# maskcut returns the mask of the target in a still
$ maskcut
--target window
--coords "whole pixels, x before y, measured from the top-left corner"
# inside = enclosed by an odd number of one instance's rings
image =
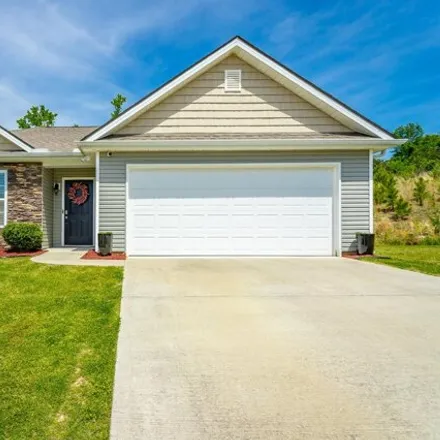
[[[7,221],[7,171],[3,170],[0,170],[0,227],[5,226]]]
[[[241,90],[241,70],[225,70],[225,91],[230,92],[240,92]]]

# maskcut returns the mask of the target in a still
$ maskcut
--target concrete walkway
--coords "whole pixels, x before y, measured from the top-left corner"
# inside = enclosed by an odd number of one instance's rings
[[[111,427],[111,440],[222,440],[231,439],[274,440],[297,439],[440,439],[440,278],[347,259],[328,258],[324,259],[254,259],[206,260],[129,259],[126,264]]]
[[[89,266],[125,266],[125,260],[82,260],[81,258],[87,251],[87,249],[75,248],[53,248],[38,256],[32,258],[32,262],[55,265]]]

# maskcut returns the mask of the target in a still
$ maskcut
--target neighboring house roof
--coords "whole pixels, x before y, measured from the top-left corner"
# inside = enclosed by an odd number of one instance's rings
[[[102,139],[120,129],[128,123],[163,100],[233,53],[249,64],[260,70],[286,88],[315,106],[354,131],[385,140],[394,140],[393,135],[375,123],[354,110],[287,67],[283,65],[241,37],[237,36],[227,42],[172,79],[161,86],[121,113],[117,118],[110,120],[84,137],[81,141],[92,142]]]
[[[32,151],[34,147],[21,138],[16,136],[13,132],[9,131],[5,128],[1,126],[0,127],[0,136],[1,136],[6,139],[13,144],[18,147],[22,150],[26,152],[28,152]]]
[[[79,127],[41,127],[25,129],[13,130],[11,132],[14,136],[31,145],[36,148],[45,149],[52,151],[63,151],[68,152],[78,148],[77,142],[82,138],[96,129],[96,126],[81,126]]]

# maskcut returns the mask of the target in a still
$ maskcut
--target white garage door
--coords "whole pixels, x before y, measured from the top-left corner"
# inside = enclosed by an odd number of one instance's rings
[[[289,255],[308,256],[333,254],[333,167],[257,167],[235,166],[226,168],[195,166],[152,168],[128,166],[127,240],[127,251],[129,255],[189,255]]]

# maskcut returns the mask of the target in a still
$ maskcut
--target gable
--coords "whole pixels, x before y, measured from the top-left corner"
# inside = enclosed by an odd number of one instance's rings
[[[219,47],[144,97],[122,112],[118,117],[109,120],[81,140],[82,146],[90,146],[94,142],[116,134],[143,114],[157,105],[165,99],[175,93],[231,55],[235,55],[285,88],[340,123],[342,126],[350,128],[351,132],[347,136],[359,135],[366,136],[382,145],[392,146],[402,143],[389,132],[380,126],[318,87],[314,84],[279,62],[239,36],[236,36]],[[207,129],[203,126],[204,136],[209,135]],[[327,137],[317,134],[317,138],[324,140]],[[339,134],[328,135],[336,139]],[[299,135],[288,133],[290,138]],[[139,137],[143,135],[133,134]],[[279,137],[283,136],[282,132]]]
[[[0,125],[0,151],[6,152],[11,151],[24,151],[29,152],[33,150],[33,147]]]
[[[23,150],[23,149],[18,146],[10,141],[4,137],[0,135],[0,152],[24,151]]]
[[[353,131],[264,74],[235,55],[231,55],[150,109],[141,114],[113,134],[118,135],[211,133],[295,133],[301,134],[322,133],[349,133]],[[241,70],[242,87],[240,92],[226,92],[224,86],[224,71],[234,69]]]

